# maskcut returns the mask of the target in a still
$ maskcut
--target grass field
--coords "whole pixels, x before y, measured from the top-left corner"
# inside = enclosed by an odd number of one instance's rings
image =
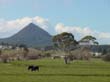
[[[42,60],[26,61],[15,61],[10,63],[4,64],[5,63],[0,63],[0,82],[110,82],[110,62],[105,62],[98,59],[94,59],[90,61],[74,61],[70,64],[66,65],[63,60],[55,59],[56,60],[48,59],[40,59]],[[27,70],[27,66],[31,64],[38,65],[40,66],[40,71],[38,72],[32,72]]]

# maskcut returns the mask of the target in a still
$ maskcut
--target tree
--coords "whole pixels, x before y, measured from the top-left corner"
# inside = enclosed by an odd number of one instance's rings
[[[0,57],[2,54],[2,50],[0,50]]]
[[[81,53],[82,59],[90,60],[91,56],[90,52],[91,50],[92,48],[93,50],[93,46],[91,45],[98,45],[99,44],[96,40],[96,38],[90,35],[88,35],[84,37],[80,40],[80,42],[84,42],[84,44],[82,45],[85,45],[80,47],[82,47],[82,49]]]
[[[102,50],[102,55],[105,55],[109,52],[105,49]]]
[[[20,44],[19,47],[20,48],[26,48],[28,47],[24,44]]]
[[[96,38],[90,35],[88,35],[84,37],[79,41],[92,41],[94,45],[98,45],[99,44],[96,40]]]
[[[104,55],[103,54],[102,59],[105,61],[109,61],[110,63],[110,54],[108,53]]]
[[[24,59],[27,55],[28,55],[29,51],[28,47],[24,44],[22,44],[18,46],[23,50]]]
[[[23,48],[23,52],[24,58],[25,58],[29,52],[29,49],[26,47]]]
[[[71,48],[72,47],[77,45],[79,43],[74,39],[74,35],[73,37],[72,33],[63,32],[63,33],[55,35],[54,37],[53,35],[53,41],[55,48],[59,49],[66,53],[70,53],[69,52]],[[66,65],[68,62],[67,63],[68,59],[66,55],[64,59],[65,59],[65,61]]]
[[[74,39],[74,35],[73,37],[72,33],[63,32],[63,33],[53,36],[53,42],[55,47],[64,51],[66,51],[71,50],[69,49],[73,46],[75,46],[79,43]]]

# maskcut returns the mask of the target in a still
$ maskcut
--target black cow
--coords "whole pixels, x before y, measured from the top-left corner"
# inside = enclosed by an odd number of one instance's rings
[[[35,71],[37,71],[35,70],[39,71],[39,66],[30,65],[29,67],[28,65],[28,70]]]

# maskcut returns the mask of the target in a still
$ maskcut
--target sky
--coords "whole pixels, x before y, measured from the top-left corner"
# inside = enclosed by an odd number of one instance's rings
[[[0,0],[0,38],[5,38],[11,36],[19,31],[24,27],[30,23],[32,22],[38,25],[42,28],[47,31],[52,35],[54,35],[63,32],[72,32],[75,37],[75,39],[79,40],[83,37],[87,35],[91,35],[97,38],[97,41],[101,44],[110,44],[110,0]]]

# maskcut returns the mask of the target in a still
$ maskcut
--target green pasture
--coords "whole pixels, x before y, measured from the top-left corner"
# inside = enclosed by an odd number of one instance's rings
[[[110,62],[105,62],[99,59],[93,59],[89,61],[74,61],[69,64],[65,64],[63,60],[64,59],[53,59],[45,58],[47,59],[43,59],[28,61],[15,61],[8,63],[0,63],[0,82],[110,82]],[[27,70],[28,65],[38,65],[40,67],[40,71],[32,72]]]

